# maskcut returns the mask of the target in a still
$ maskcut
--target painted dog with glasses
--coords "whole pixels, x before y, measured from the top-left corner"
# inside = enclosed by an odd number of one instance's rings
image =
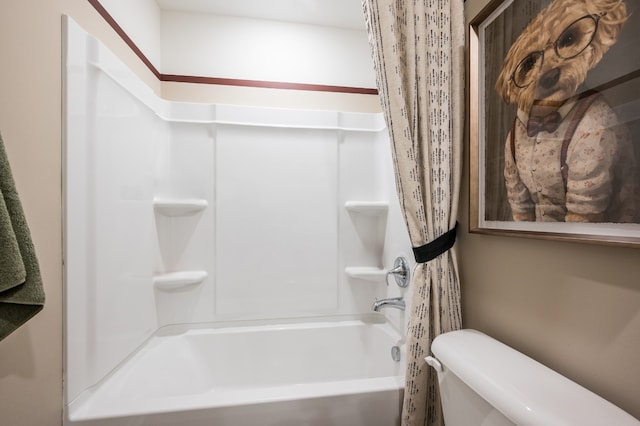
[[[507,52],[495,88],[506,103],[518,105],[517,114],[505,145],[505,163],[504,174],[508,199],[514,221],[598,222],[638,222],[638,193],[633,148],[627,130],[601,95],[591,91],[577,93],[589,71],[597,65],[615,42],[627,18],[626,4],[621,0],[554,0],[530,22]]]

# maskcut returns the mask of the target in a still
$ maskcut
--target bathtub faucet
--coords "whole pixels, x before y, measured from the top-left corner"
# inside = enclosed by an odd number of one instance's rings
[[[405,311],[405,302],[402,297],[397,297],[395,298],[391,298],[376,300],[373,304],[372,308],[374,312],[380,312],[384,308],[389,307]]]

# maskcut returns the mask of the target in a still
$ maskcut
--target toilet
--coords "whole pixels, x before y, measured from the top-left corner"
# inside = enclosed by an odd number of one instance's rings
[[[437,372],[445,422],[446,426],[471,426],[475,425],[490,426],[553,426],[557,425],[576,426],[633,426],[640,426],[640,421],[601,397],[545,366],[508,346],[478,331],[466,329],[445,333],[434,339],[431,348],[434,355],[424,358]]]

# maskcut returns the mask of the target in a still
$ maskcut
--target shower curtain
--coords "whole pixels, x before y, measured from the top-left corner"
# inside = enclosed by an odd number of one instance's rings
[[[407,344],[407,366],[402,417],[402,426],[443,425],[436,372],[425,363],[424,357],[430,354],[430,344],[437,335],[461,328],[459,281],[456,254],[454,247],[461,167],[464,57],[464,27],[463,0],[362,0],[380,97],[391,139],[397,191],[417,263],[412,279]]]

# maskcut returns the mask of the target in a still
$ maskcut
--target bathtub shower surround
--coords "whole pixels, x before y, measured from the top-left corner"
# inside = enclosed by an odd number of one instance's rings
[[[312,424],[389,425],[398,422],[404,366],[404,312],[395,309],[373,314],[371,306],[376,299],[404,296],[405,289],[385,283],[385,273],[398,255],[406,257],[410,248],[394,192],[388,139],[381,114],[276,109],[226,105],[177,103],[161,100],[109,51],[70,19],[65,17],[65,408],[65,424],[102,426],[175,424],[198,426],[215,420],[224,425],[263,424]],[[291,413],[289,420],[280,416],[282,411]]]

